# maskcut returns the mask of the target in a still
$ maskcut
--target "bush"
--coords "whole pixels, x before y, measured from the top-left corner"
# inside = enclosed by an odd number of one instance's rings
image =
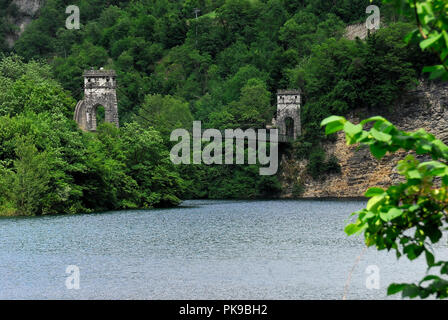
[[[335,155],[331,155],[327,161],[326,164],[326,170],[324,170],[328,173],[339,173],[341,172],[341,168],[339,164],[339,160]]]
[[[292,189],[292,195],[295,197],[299,197],[304,193],[305,189],[303,183],[299,180],[295,182]]]
[[[325,172],[325,153],[322,149],[318,148],[318,149],[313,150],[310,155],[309,160],[307,167],[307,172],[311,175],[313,179],[323,179],[325,178],[321,175]]]
[[[327,159],[325,152],[321,148],[317,148],[312,151],[310,155],[309,161],[307,167],[307,172],[311,175],[313,179],[325,180],[327,174],[340,173],[340,169],[339,161],[336,156],[332,155]]]

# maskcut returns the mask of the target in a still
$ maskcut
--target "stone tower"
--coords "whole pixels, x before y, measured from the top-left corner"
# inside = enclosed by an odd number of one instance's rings
[[[301,135],[300,107],[301,105],[301,92],[298,90],[278,90],[277,95],[277,113],[276,118],[272,123],[278,127],[280,140],[286,141],[291,139],[295,139]]]
[[[87,131],[96,131],[97,125],[96,113],[98,106],[103,106],[105,110],[105,122],[112,123],[118,127],[119,125],[118,110],[116,92],[116,74],[114,70],[103,70],[102,68],[99,70],[86,70],[83,75],[84,79],[84,99],[78,102],[75,109],[74,119],[82,130]]]

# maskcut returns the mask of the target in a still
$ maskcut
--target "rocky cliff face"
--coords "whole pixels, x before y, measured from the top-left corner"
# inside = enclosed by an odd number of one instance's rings
[[[347,26],[345,30],[344,37],[350,40],[355,40],[356,38],[365,39],[368,35],[369,30],[366,28],[366,24],[364,23],[359,23],[361,24],[356,24]],[[375,30],[374,28],[373,33]]]
[[[23,32],[28,24],[31,22],[45,2],[45,0],[13,0],[12,3],[14,5],[18,8],[18,13],[17,17],[11,18],[11,23],[17,26],[18,30],[16,33],[8,35],[6,39],[8,46],[11,47],[13,46],[15,42]]]
[[[367,38],[369,34],[373,34],[378,30],[376,29],[370,29],[372,30],[367,29],[366,24],[365,22],[357,24],[349,25],[345,28],[344,37],[350,40],[355,40],[356,38],[363,39]],[[381,21],[381,28],[387,27],[386,26],[384,22],[384,21]]]
[[[336,143],[328,143],[323,147],[329,155],[334,154],[339,160],[341,167],[341,173],[328,175],[323,181],[316,181],[306,174],[307,161],[299,161],[291,159],[282,159],[280,176],[284,189],[282,196],[286,198],[293,197],[294,185],[300,184],[305,188],[301,197],[361,197],[368,188],[376,186],[386,187],[399,181],[401,177],[396,171],[395,167],[398,161],[406,155],[403,151],[392,155],[388,154],[380,161],[373,158],[367,148],[362,148],[358,150],[359,146],[346,146],[344,133],[338,132]],[[416,89],[402,96],[399,103],[391,110],[380,113],[399,128],[408,131],[412,131],[422,128],[435,135],[443,141],[448,144],[448,84],[420,82]],[[362,119],[374,115],[366,110],[358,110],[347,117],[353,122],[357,123]]]

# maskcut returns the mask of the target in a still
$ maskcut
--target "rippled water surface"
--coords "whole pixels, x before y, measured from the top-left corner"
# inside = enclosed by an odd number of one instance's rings
[[[272,201],[187,201],[179,208],[162,210],[128,211],[66,216],[0,219],[0,299],[267,299],[342,299],[347,278],[357,258],[363,250],[362,238],[346,237],[343,228],[351,212],[361,209],[366,204],[362,201],[296,201],[276,200]],[[426,272],[423,258],[412,264],[404,260],[397,262],[395,255],[368,249],[353,271],[347,299],[383,299],[388,283],[419,280]],[[80,270],[80,290],[68,290],[65,285],[67,265],[77,265]],[[380,290],[367,289],[368,266],[379,271]]]

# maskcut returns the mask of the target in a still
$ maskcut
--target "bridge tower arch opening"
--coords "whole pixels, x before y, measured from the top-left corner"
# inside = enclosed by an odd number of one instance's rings
[[[104,121],[110,123],[114,124],[119,128],[118,107],[116,92],[116,73],[112,70],[88,70],[83,73],[84,81],[84,99],[78,102],[75,110],[74,119],[82,130],[95,132],[98,124],[98,111],[104,108]]]
[[[285,120],[285,133],[286,137],[290,139],[294,139],[294,120],[290,117],[286,117]]]

